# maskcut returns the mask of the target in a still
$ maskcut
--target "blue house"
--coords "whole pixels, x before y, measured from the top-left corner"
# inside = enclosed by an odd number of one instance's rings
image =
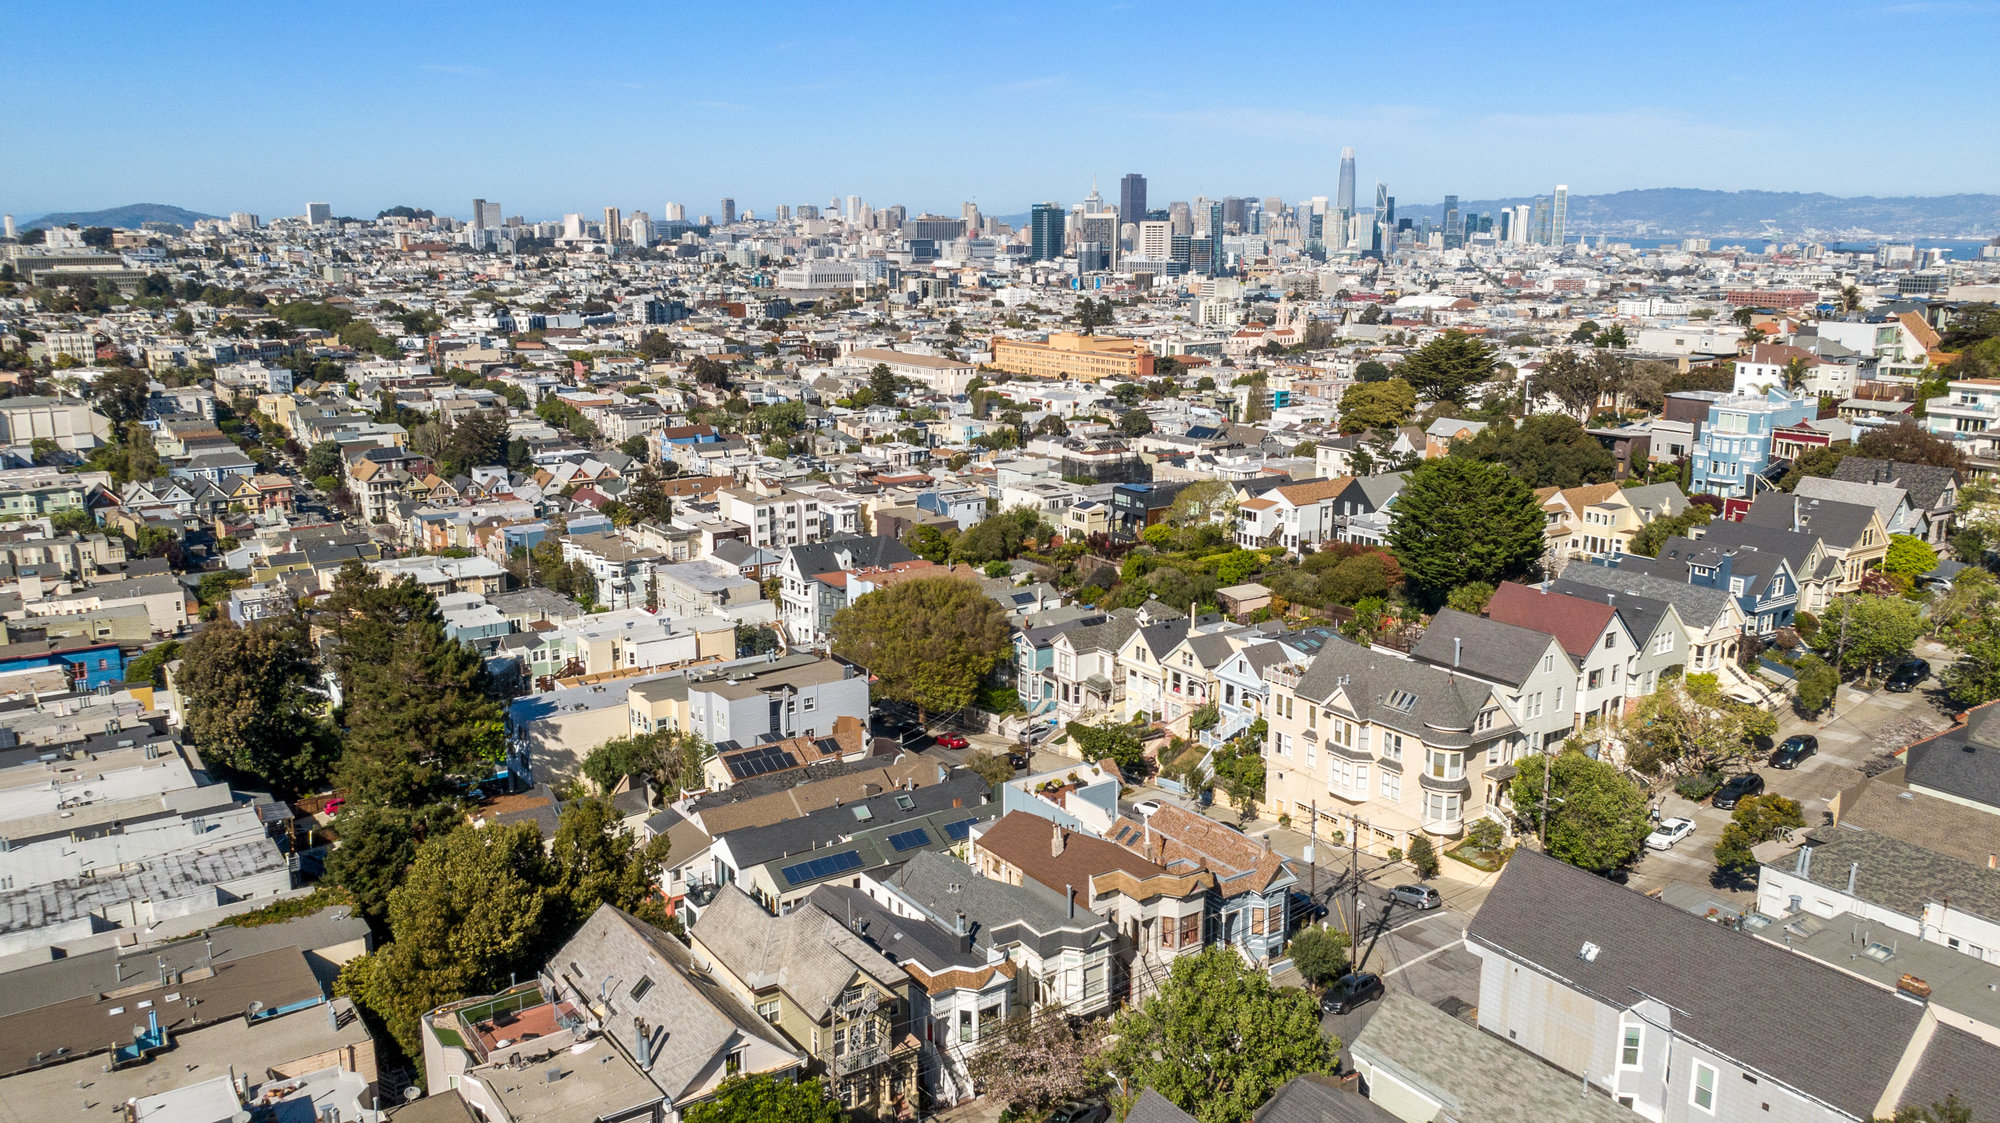
[[[65,668],[73,687],[85,689],[108,684],[119,684],[124,681],[125,665],[123,653],[116,643],[96,641],[80,636],[31,640],[0,645],[0,673],[55,667]]]
[[[1812,419],[1818,411],[1814,399],[1789,397],[1775,388],[1763,395],[1736,395],[1715,391],[1697,392],[1709,402],[1708,415],[1691,453],[1693,468],[1690,491],[1725,497],[1748,497],[1774,486],[1768,475],[1772,465],[1773,430]]]

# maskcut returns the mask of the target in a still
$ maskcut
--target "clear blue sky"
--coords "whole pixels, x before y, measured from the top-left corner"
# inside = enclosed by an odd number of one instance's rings
[[[728,194],[756,211],[848,194],[942,211],[972,198],[990,213],[1016,213],[1037,199],[1080,200],[1095,173],[1111,198],[1124,171],[1147,173],[1155,202],[1203,194],[1333,195],[1340,145],[1356,147],[1363,199],[1379,178],[1406,204],[1534,193],[1564,181],[1578,194],[1657,186],[1824,191],[1841,195],[2000,191],[2000,101],[1991,78],[2000,7],[1992,2],[1308,4],[767,4],[149,3],[75,1],[13,8],[0,86],[0,208],[21,215],[150,201],[217,213],[299,214],[308,198],[360,216],[400,202],[467,217],[473,195],[534,218],[682,201],[697,215]]]

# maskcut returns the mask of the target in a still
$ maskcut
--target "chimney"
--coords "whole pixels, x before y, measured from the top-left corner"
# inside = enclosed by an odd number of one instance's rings
[[[952,806],[954,809],[963,807],[962,797],[954,797],[952,801]]]
[[[1059,857],[1064,853],[1066,839],[1064,830],[1060,825],[1056,825],[1052,832],[1052,838],[1051,851],[1052,857]]]
[[[1068,915],[1070,919],[1074,919],[1075,915],[1075,901],[1073,884],[1065,883],[1065,897],[1068,907]]]
[[[648,1028],[644,1020],[634,1017],[635,1043],[635,1055],[638,1066],[642,1071],[651,1069],[651,1046]]]
[[[1462,647],[1462,637],[1454,637],[1454,653],[1452,665],[1454,669],[1459,667]]]
[[[1855,891],[1856,882],[1858,874],[1858,862],[1850,862],[1850,870],[1847,882],[1846,892],[1851,896]]]
[[[961,954],[969,954],[973,946],[973,937],[963,910],[956,913],[956,930],[958,949]]]

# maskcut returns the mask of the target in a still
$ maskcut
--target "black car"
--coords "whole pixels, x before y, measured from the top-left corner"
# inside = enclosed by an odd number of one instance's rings
[[[1031,763],[1031,758],[1027,754],[1019,752],[1010,752],[1007,757],[1010,765],[1016,772],[1028,769]]]
[[[1377,975],[1367,973],[1348,974],[1329,987],[1322,997],[1320,1004],[1324,1012],[1334,1014],[1344,1014],[1364,1003],[1381,998],[1385,992],[1384,984]]]
[[[1745,773],[1732,778],[1724,784],[1715,792],[1712,803],[1715,808],[1725,810],[1735,809],[1741,799],[1763,793],[1766,784],[1760,775],[1753,773]]]
[[[1899,665],[1886,681],[1886,689],[1890,692],[1900,693],[1909,692],[1929,676],[1931,669],[1928,662],[1920,658],[1912,658]]]
[[[1291,909],[1293,916],[1303,923],[1323,919],[1328,913],[1327,905],[1315,900],[1307,893],[1294,891],[1291,895]]]
[[[1804,759],[1815,754],[1817,750],[1817,739],[1814,735],[1802,734],[1786,738],[1771,755],[1769,762],[1771,767],[1782,769],[1796,768]]]

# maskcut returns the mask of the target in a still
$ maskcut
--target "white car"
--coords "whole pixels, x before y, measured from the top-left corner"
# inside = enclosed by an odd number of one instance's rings
[[[1675,817],[1661,820],[1644,842],[1648,849],[1664,851],[1670,849],[1673,845],[1693,832],[1695,825],[1691,819]]]
[[[1161,806],[1159,801],[1151,799],[1146,799],[1133,804],[1132,809],[1133,813],[1143,819],[1148,818],[1160,810]]]

